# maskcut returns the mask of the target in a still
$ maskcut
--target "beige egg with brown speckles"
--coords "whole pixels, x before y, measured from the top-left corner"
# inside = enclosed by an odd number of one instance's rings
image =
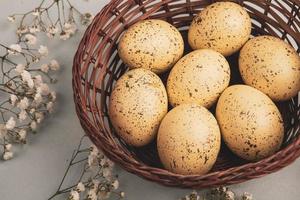
[[[169,101],[172,106],[176,106],[185,103],[196,103],[203,106],[208,108],[212,106],[217,100],[219,96],[222,92],[228,85],[230,80],[230,68],[228,63],[226,59],[219,53],[211,49],[202,49],[200,50],[196,50],[188,54],[179,60],[176,64],[172,69],[169,75],[167,83],[167,90]]]
[[[246,42],[249,38],[251,33],[251,20],[249,15],[245,9],[239,5],[235,3],[231,2],[219,2],[212,4],[200,12],[193,20],[189,29],[188,35],[188,39],[190,46],[194,49],[198,49],[211,48],[221,53],[225,56],[228,56],[238,51]]]
[[[167,112],[168,107],[168,103],[166,91],[162,82],[158,76],[149,70],[140,68],[138,69],[134,69],[127,72],[118,80],[114,88],[110,97],[109,112],[110,119],[116,131],[125,142],[134,146],[142,146],[147,144],[153,140],[156,136],[159,125],[161,121]]]
[[[216,117],[218,121],[224,141],[231,150],[237,155],[247,160],[258,160],[269,156],[276,152],[280,147],[282,143],[284,135],[284,127],[282,117],[277,107],[268,96],[256,89],[246,85],[234,85],[229,87],[223,92],[218,101],[216,111]]]
[[[268,95],[273,101],[280,101],[287,100],[297,95],[300,90],[300,57],[296,51],[289,44],[278,38],[271,36],[260,36],[249,40],[241,50],[239,60],[239,68],[243,79],[246,84],[252,86]]]
[[[178,174],[189,175],[201,175],[207,173],[213,166],[217,158],[220,149],[221,135],[217,122],[213,115],[204,107],[194,104],[183,104],[176,107],[169,112],[163,119],[159,128],[157,142],[157,146],[160,159],[165,168],[170,171]]]
[[[123,62],[128,65],[130,69],[137,68],[143,68],[148,69],[158,74],[165,72],[169,69],[182,57],[184,49],[184,44],[183,39],[179,31],[172,25],[162,20],[154,19],[141,21],[135,24],[128,29],[121,38],[119,43],[118,50],[119,55]]]

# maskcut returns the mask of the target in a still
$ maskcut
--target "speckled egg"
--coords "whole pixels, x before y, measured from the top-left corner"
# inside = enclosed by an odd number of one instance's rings
[[[216,111],[216,117],[218,121],[224,141],[231,150],[237,155],[247,160],[258,160],[271,155],[279,149],[282,143],[284,134],[284,127],[282,118],[280,113],[276,106],[268,96],[256,89],[246,85],[234,85],[229,87],[223,92],[218,101]]]
[[[116,131],[124,140],[127,143],[134,146],[142,146],[147,144],[155,138],[160,123],[167,112],[168,106],[167,94],[163,83],[157,75],[150,71],[145,69],[139,68],[127,72],[118,80],[110,97],[109,112],[110,119]]]
[[[175,27],[168,23],[164,21],[155,19],[141,21],[135,24],[128,29],[121,38],[119,43],[118,50],[119,55],[123,62],[128,65],[131,69],[136,68],[143,68],[148,69],[158,74],[166,71],[169,69],[182,57],[184,49],[184,43],[182,37],[180,33]]]
[[[190,46],[194,49],[211,48],[221,53],[225,56],[228,56],[238,51],[245,43],[249,39],[251,32],[251,21],[250,17],[246,11],[239,5],[235,3],[231,2],[218,2],[213,4],[212,4],[199,13],[193,20],[189,29],[188,35],[188,39]]]
[[[196,103],[203,106],[208,108],[214,104],[221,93],[228,85],[230,80],[230,68],[228,63],[224,57],[219,53],[211,49],[202,49],[200,50],[196,50],[188,54],[179,60],[176,64],[172,69],[169,75],[167,83],[167,90],[169,101],[172,106],[176,106],[185,103]]]
[[[161,161],[166,169],[172,172],[185,175],[190,175],[194,174],[201,175],[206,173],[211,169],[215,162],[220,149],[221,134],[216,120],[212,114],[205,108],[196,104],[183,104],[171,110],[163,119],[159,128],[157,142],[158,151]]]
[[[243,79],[246,84],[252,86],[268,95],[272,100],[277,101],[287,100],[295,96],[300,90],[300,58],[297,52],[288,44],[278,38],[271,36],[260,36],[249,40],[241,50],[239,60],[239,68]]]

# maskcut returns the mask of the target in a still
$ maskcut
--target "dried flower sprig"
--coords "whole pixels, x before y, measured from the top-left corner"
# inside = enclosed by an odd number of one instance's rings
[[[234,192],[227,187],[222,186],[220,187],[211,189],[207,192],[205,194],[201,195],[195,191],[194,191],[191,193],[180,199],[181,200],[253,200],[253,199],[252,195],[246,192],[241,196],[237,196]]]
[[[36,34],[40,32],[44,32],[50,39],[58,35],[60,39],[64,40],[68,39],[76,33],[77,29],[77,21],[80,21],[84,25],[88,25],[92,20],[94,16],[90,13],[83,13],[72,4],[70,0],[41,0],[41,2],[33,9],[27,12],[18,14],[18,13],[8,16],[8,20],[11,22],[16,22],[18,19],[18,27],[16,32],[19,37],[27,33]]]
[[[94,200],[101,200],[106,199],[110,197],[115,197],[115,199],[121,199],[125,197],[125,192],[118,191],[119,185],[118,177],[115,175],[113,175],[113,171],[114,163],[112,162],[101,152],[93,145],[90,147],[86,147],[85,142],[86,144],[87,137],[83,136],[78,146],[71,157],[69,164],[59,185],[57,191],[47,200],[54,199],[59,196],[64,195],[69,200],[77,200],[81,199]],[[70,186],[63,187],[66,181],[67,176],[68,176],[73,168],[77,169],[79,164],[82,168],[78,178],[76,182],[69,184]]]
[[[0,43],[0,52],[3,52],[0,56],[0,90],[1,94],[0,105],[0,146],[2,150],[2,156],[3,160],[8,160],[12,158],[14,154],[12,148],[12,144],[19,143],[26,144],[26,137],[28,132],[35,132],[38,125],[43,121],[44,117],[53,111],[54,103],[56,99],[56,93],[49,88],[48,82],[54,83],[57,79],[53,78],[52,72],[57,71],[60,66],[56,60],[51,60],[50,63],[40,63],[48,54],[48,48],[42,45],[36,46],[37,40],[35,34],[26,34],[20,35],[18,40],[15,44],[7,45]],[[49,70],[44,70],[46,65]]]

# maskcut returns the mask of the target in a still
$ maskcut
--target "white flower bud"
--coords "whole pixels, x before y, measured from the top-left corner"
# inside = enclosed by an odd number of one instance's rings
[[[11,130],[15,128],[16,122],[14,118],[12,117],[10,117],[8,121],[7,121],[5,126],[7,130]]]
[[[11,160],[9,159],[13,158],[13,152],[9,151],[5,151],[7,152],[4,152],[3,157],[4,160]]]

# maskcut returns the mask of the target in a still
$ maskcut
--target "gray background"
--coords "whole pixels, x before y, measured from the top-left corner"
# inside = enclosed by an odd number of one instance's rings
[[[82,35],[82,30],[75,37],[63,43],[58,40],[54,40],[48,44],[50,55],[58,60],[63,66],[61,72],[58,74],[59,82],[54,86],[58,92],[58,103],[55,114],[45,121],[44,125],[40,129],[38,135],[30,136],[29,142],[18,150],[14,159],[6,162],[0,161],[0,200],[43,200],[48,198],[55,190],[60,180],[67,165],[67,161],[83,133],[75,113],[72,96],[71,77],[72,59],[78,44]],[[252,193],[257,200],[279,200],[283,199],[296,200],[300,198],[299,179],[300,181],[300,159],[298,161],[278,172],[261,178],[232,186],[235,191],[239,193],[246,191]],[[155,199],[170,200],[178,199],[191,190],[186,190],[164,187],[157,184],[146,181],[121,169],[117,169],[120,176],[121,187],[126,193],[127,199],[134,200],[151,200]],[[38,0],[0,0],[0,19],[1,43],[11,44],[15,39],[13,32],[15,26],[10,24],[6,21],[6,17],[11,13],[24,12],[38,4]],[[81,10],[97,13],[109,0],[90,0],[89,3],[79,0],[74,1]],[[41,42],[47,44],[47,39]]]

